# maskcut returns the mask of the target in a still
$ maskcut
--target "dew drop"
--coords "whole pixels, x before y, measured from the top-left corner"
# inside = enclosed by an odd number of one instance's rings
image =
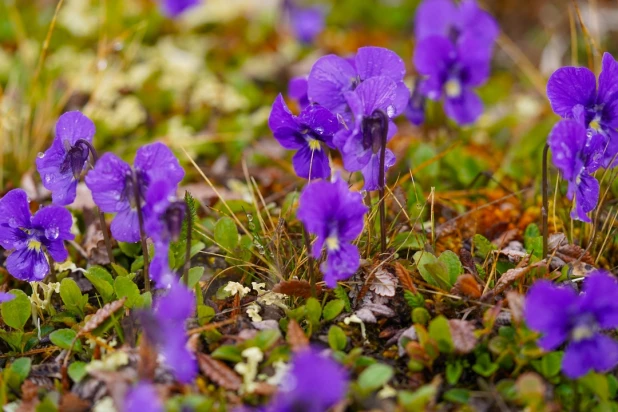
[[[9,227],[13,228],[17,228],[18,227],[16,219],[12,217],[13,218],[10,218],[8,222],[9,226]]]
[[[102,71],[106,69],[108,64],[106,59],[100,59],[97,63],[97,67],[99,71]]]
[[[321,135],[324,133],[324,128],[322,127],[317,127],[313,130],[315,130],[315,132]]]
[[[59,235],[59,231],[58,227],[50,227],[52,228],[47,228],[45,231],[45,235],[47,239],[53,240],[57,239]]]
[[[254,231],[256,228],[255,224],[253,222],[249,222],[248,227],[250,231]]]
[[[47,183],[52,183],[55,179],[53,175],[51,174],[45,174],[44,177],[44,181]]]
[[[394,106],[393,105],[389,105],[387,108],[386,112],[388,117],[391,118],[395,115],[396,111]]]
[[[588,138],[591,138],[593,135],[592,131],[587,131],[586,135],[587,135]]]
[[[247,218],[249,222],[252,222],[253,220],[254,219],[252,214],[247,214]]]
[[[40,159],[45,157],[45,153],[41,152],[40,151],[37,155],[38,159],[39,157]]]

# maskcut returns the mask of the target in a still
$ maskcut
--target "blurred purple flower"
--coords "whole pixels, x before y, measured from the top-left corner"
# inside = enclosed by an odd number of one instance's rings
[[[164,14],[171,18],[177,17],[187,10],[196,6],[200,4],[201,0],[160,0],[160,6]]]
[[[615,162],[609,165],[618,152],[618,97],[618,62],[608,53],[604,53],[602,61],[602,71],[598,80],[598,89],[594,73],[585,67],[564,67],[555,71],[547,82],[547,95],[554,112],[564,118],[575,118],[575,107],[582,106],[586,126],[591,134],[602,133],[607,139],[607,145],[604,156],[604,166],[615,166]]]
[[[95,127],[93,122],[79,111],[70,111],[60,116],[56,124],[56,132],[51,147],[44,152],[39,154],[36,160],[36,165],[45,188],[51,191],[53,203],[59,205],[69,205],[75,200],[77,184],[90,154],[89,147],[95,133]]]
[[[124,403],[124,412],[140,412],[144,411],[155,412],[163,412],[164,408],[155,387],[148,382],[142,381],[128,391]]]
[[[479,7],[475,0],[462,0],[458,6],[451,0],[424,0],[419,6],[416,12],[415,23],[415,32],[416,42],[432,36],[441,36],[449,39],[454,43],[466,43],[471,38],[476,40],[475,45],[490,53],[499,32],[499,28],[495,19],[487,12]]]
[[[148,210],[145,214],[149,217],[145,221],[145,232],[153,241],[155,249],[155,254],[150,266],[150,274],[159,289],[167,287],[174,281],[175,277],[169,266],[169,248],[172,241],[178,240],[181,230],[186,208],[185,202],[176,198],[176,185],[171,184],[168,180],[158,180],[151,184],[146,194],[146,202]]]
[[[0,303],[2,303],[10,301],[14,299],[16,297],[13,294],[4,292],[0,292]]]
[[[606,139],[601,133],[595,133],[590,130],[587,131],[584,125],[584,110],[582,106],[578,106],[575,110],[577,120],[569,119],[558,122],[551,131],[548,140],[548,144],[552,152],[552,160],[554,164],[561,172],[563,177],[568,183],[568,189],[567,196],[569,200],[576,199],[576,204],[571,213],[572,218],[588,222],[592,222],[587,214],[596,207],[599,197],[600,186],[593,174],[602,164],[604,158],[603,156],[606,144]]]
[[[305,349],[295,355],[291,362],[291,368],[283,380],[283,385],[271,403],[266,409],[269,412],[288,412],[292,411],[315,412],[321,412],[326,411],[345,398],[348,386],[348,376],[344,368],[330,357],[320,355],[316,349]]]
[[[298,5],[294,0],[286,0],[284,3],[284,9],[288,14],[290,27],[298,41],[305,43],[312,43],[317,36],[322,32],[325,26],[325,10],[320,6],[303,7]]]
[[[574,379],[582,376],[591,370],[604,373],[618,365],[618,342],[602,333],[603,330],[618,328],[618,284],[614,276],[604,270],[596,270],[588,275],[584,282],[583,293],[579,294],[571,287],[559,287],[546,280],[537,281],[528,292],[525,304],[525,319],[530,328],[543,334],[538,344],[546,351],[555,350],[565,342],[568,342],[562,362],[562,370],[567,377]]]
[[[355,273],[360,263],[360,257],[357,247],[350,243],[362,232],[364,221],[364,216],[368,209],[364,204],[360,193],[350,191],[346,183],[338,176],[333,183],[323,180],[308,184],[301,194],[297,213],[298,219],[302,221],[308,232],[317,236],[312,248],[312,256],[318,260],[325,245],[326,247],[326,260],[321,266],[326,285],[332,288],[336,286],[337,281],[347,279]]]
[[[376,76],[363,81],[354,91],[345,92],[345,96],[353,116],[353,124],[347,129],[343,129],[335,135],[334,142],[342,154],[345,169],[349,171],[362,171],[364,178],[364,190],[378,190],[385,182],[379,182],[380,157],[383,128],[388,127],[387,141],[395,134],[397,129],[391,119],[397,111],[394,107],[397,97],[397,84],[387,76]],[[386,149],[385,158],[385,171],[395,164],[395,157],[391,150]]]
[[[17,279],[28,281],[41,281],[49,271],[50,267],[45,251],[57,262],[61,262],[67,259],[68,252],[64,245],[64,240],[72,240],[75,236],[71,233],[72,217],[68,210],[59,206],[50,206],[41,208],[32,216],[29,209],[29,201],[25,192],[20,189],[13,189],[0,199],[0,243],[5,249],[14,251],[6,258],[5,266],[8,272]]]
[[[299,76],[291,79],[288,84],[288,96],[293,99],[297,101],[301,109],[302,110],[310,104],[307,93],[308,81],[308,76]]]
[[[331,173],[327,151],[323,145],[334,147],[332,142],[333,136],[339,129],[340,125],[335,115],[325,108],[318,105],[311,105],[302,110],[299,116],[295,116],[291,113],[280,94],[274,102],[269,119],[269,126],[278,142],[286,149],[298,150],[292,160],[295,172],[298,176],[306,179],[329,178]]]
[[[159,298],[156,302],[154,312],[143,312],[141,318],[144,330],[149,341],[157,346],[177,380],[182,383],[188,383],[195,379],[197,372],[197,362],[195,356],[187,347],[187,337],[185,329],[185,323],[195,313],[195,297],[192,291],[178,281],[172,282],[166,294]]]
[[[424,122],[425,118],[425,110],[426,98],[421,91],[421,87],[422,81],[419,79],[417,79],[408,104],[405,111],[405,115],[412,124],[419,126]]]
[[[489,56],[477,39],[469,37],[455,44],[444,36],[429,36],[418,43],[414,56],[414,63],[419,73],[425,77],[420,86],[420,92],[432,100],[439,100],[444,97],[446,114],[460,125],[472,123],[479,117],[482,112],[483,107],[480,97],[471,89],[484,83],[488,79],[490,69]]]
[[[98,161],[93,170],[88,173],[85,179],[86,184],[91,191],[94,201],[103,212],[116,214],[111,224],[111,232],[118,241],[129,242],[136,242],[140,239],[138,218],[134,193],[134,185],[137,185],[145,222],[148,218],[149,210],[145,196],[151,183],[160,180],[166,180],[172,185],[177,185],[184,176],[184,171],[170,149],[162,143],[155,143],[141,147],[137,152],[133,169],[125,162],[112,153],[106,153]]]
[[[363,82],[370,78],[380,76],[389,78],[395,83],[396,87],[395,97],[392,104],[392,118],[404,112],[410,96],[410,92],[403,82],[405,71],[405,66],[403,61],[397,54],[390,50],[378,47],[361,47],[353,60],[344,58],[334,55],[326,55],[317,60],[311,70],[308,80],[308,95],[311,102],[318,103],[343,118],[346,123],[352,121],[345,93],[354,90]]]

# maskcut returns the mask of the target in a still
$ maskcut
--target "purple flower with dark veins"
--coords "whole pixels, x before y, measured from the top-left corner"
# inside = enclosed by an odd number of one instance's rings
[[[605,330],[613,330],[618,328],[618,283],[613,275],[603,270],[596,270],[588,275],[584,281],[583,290],[580,295],[571,287],[557,286],[546,280],[537,281],[528,292],[525,304],[525,317],[527,325],[532,329],[543,334],[538,344],[546,351],[555,350],[567,341],[566,349],[562,361],[562,370],[567,377],[574,379],[581,377],[591,370],[601,373],[607,372],[618,365],[618,342],[601,332]]]
[[[104,154],[85,178],[86,184],[91,191],[94,201],[103,212],[116,214],[111,224],[111,232],[118,241],[129,242],[139,242],[140,236],[135,191],[138,192],[145,222],[149,217],[150,209],[147,205],[146,194],[151,183],[160,180],[166,180],[173,186],[177,185],[184,176],[184,171],[170,149],[162,143],[154,143],[142,147],[137,151],[133,169],[125,162],[112,153]]]
[[[64,245],[64,240],[72,240],[75,236],[71,233],[72,217],[68,210],[62,207],[53,205],[41,208],[32,216],[29,207],[29,201],[25,192],[20,189],[13,189],[0,199],[0,243],[6,250],[13,250],[6,260],[5,265],[8,272],[17,279],[28,281],[42,281],[49,271],[50,267],[45,251],[57,262],[61,262],[67,259],[68,252]]]
[[[164,14],[170,18],[174,18],[179,16],[187,10],[196,6],[200,4],[201,0],[160,0],[160,6]]]
[[[159,180],[151,184],[146,194],[146,202],[148,209],[145,225],[146,234],[152,239],[155,247],[155,254],[150,266],[150,275],[160,289],[167,287],[175,280],[175,276],[169,266],[168,256],[170,243],[177,240],[180,234],[186,210],[185,202],[176,197],[176,185],[172,185],[168,180]]]
[[[585,126],[591,134],[599,133],[605,136],[607,140],[607,145],[604,155],[604,167],[616,166],[615,158],[618,153],[618,95],[618,62],[608,53],[604,53],[602,61],[602,70],[598,80],[598,89],[595,74],[585,67],[564,67],[555,71],[547,82],[547,95],[553,110],[556,114],[564,118],[575,118],[575,108],[579,106],[583,109]]]
[[[77,184],[84,169],[90,153],[90,148],[95,131],[94,123],[79,111],[70,111],[60,116],[56,124],[56,133],[51,147],[44,152],[39,154],[36,160],[36,165],[45,188],[51,191],[53,203],[62,206],[71,204],[75,200]]]
[[[326,251],[326,259],[320,267],[324,275],[325,284],[329,287],[334,288],[339,280],[344,280],[352,276],[358,268],[360,263],[360,255],[357,247],[351,243],[362,232],[364,221],[364,216],[368,209],[363,203],[362,194],[355,192],[351,192],[345,182],[338,175],[334,182],[324,180],[311,183],[307,185],[301,194],[297,214],[298,219],[302,221],[308,232],[317,236],[312,248],[312,254],[315,259],[319,258],[325,245]]]
[[[324,145],[334,148],[332,137],[339,130],[340,125],[335,115],[325,108],[318,105],[310,105],[303,109],[299,116],[295,116],[291,113],[280,94],[274,102],[269,119],[269,126],[278,142],[286,149],[298,150],[292,160],[295,172],[298,176],[306,179],[329,178],[331,173],[328,155]]]
[[[320,412],[327,411],[345,398],[348,386],[348,375],[344,368],[330,357],[319,354],[317,350],[310,348],[296,353],[291,362],[291,368],[282,381],[282,386],[271,403],[265,410],[269,412],[289,412],[293,411],[314,412]]]
[[[567,198],[572,201],[575,196],[575,206],[570,215],[574,219],[590,222],[592,221],[586,214],[595,209],[599,199],[600,185],[593,173],[600,168],[603,162],[606,143],[606,138],[601,134],[586,129],[584,119],[584,108],[580,106],[575,109],[575,119],[562,120],[556,124],[550,133],[548,140],[548,144],[552,152],[552,160],[554,164],[561,172],[563,177],[568,183]]]
[[[414,56],[414,62],[418,72],[425,77],[420,86],[421,93],[432,100],[445,99],[445,111],[446,115],[461,125],[472,123],[479,117],[483,109],[482,101],[472,88],[482,85],[488,79],[490,67],[488,51],[484,51],[479,40],[472,37],[467,37],[456,44],[444,36],[429,36],[418,43]]]
[[[13,294],[4,292],[0,292],[0,303],[2,303],[10,301],[14,299],[16,297]]]
[[[141,318],[143,327],[149,341],[156,346],[164,357],[167,365],[172,371],[176,379],[182,383],[188,383],[194,380],[197,374],[197,362],[195,356],[187,347],[187,337],[185,329],[185,322],[195,314],[195,296],[192,291],[178,281],[172,282],[166,294],[157,300],[153,312],[141,312]]]
[[[363,81],[354,91],[345,92],[345,96],[353,116],[353,122],[348,129],[343,129],[335,135],[334,142],[342,154],[345,169],[349,171],[361,171],[364,177],[364,189],[369,191],[378,189],[385,183],[379,181],[380,159],[383,129],[388,128],[387,141],[395,134],[397,129],[391,118],[395,116],[396,111],[393,107],[397,98],[397,84],[389,78],[384,76],[376,76]],[[384,167],[386,172],[395,162],[395,157],[391,150],[386,149]]]
[[[307,93],[308,81],[308,76],[299,76],[291,79],[288,84],[288,96],[293,99],[297,101],[301,109],[302,110],[310,104]]]
[[[311,102],[318,103],[337,115],[341,116],[346,124],[352,120],[345,93],[354,90],[363,82],[370,78],[379,76],[391,79],[396,85],[395,97],[390,110],[393,114],[392,118],[404,112],[410,96],[410,92],[403,82],[405,71],[405,65],[403,61],[397,54],[390,50],[378,47],[361,47],[358,51],[353,60],[344,58],[334,55],[326,55],[317,60],[313,66],[308,79],[308,95]]]
[[[304,7],[300,6],[293,0],[285,0],[283,5],[284,9],[288,14],[290,27],[294,34],[297,40],[303,43],[312,43],[315,39],[323,30],[325,26],[325,11],[321,6]]]
[[[140,412],[144,411],[155,412],[163,412],[164,408],[155,387],[150,383],[142,381],[129,390],[124,401],[124,412]]]

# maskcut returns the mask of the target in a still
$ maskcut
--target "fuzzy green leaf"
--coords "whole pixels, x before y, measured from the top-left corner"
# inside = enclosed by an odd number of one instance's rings
[[[228,252],[232,252],[236,247],[238,245],[239,239],[237,228],[234,220],[226,216],[225,216],[218,220],[215,226],[214,232],[214,236],[215,240],[219,246]]]
[[[1,309],[0,310],[4,323],[14,329],[23,330],[26,323],[31,316],[31,304],[27,295],[21,290],[16,289],[9,292],[15,296],[13,300],[0,304]]]

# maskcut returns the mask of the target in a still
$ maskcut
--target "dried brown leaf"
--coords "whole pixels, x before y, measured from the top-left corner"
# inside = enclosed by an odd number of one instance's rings
[[[409,272],[402,264],[398,262],[394,262],[394,266],[395,272],[402,286],[407,290],[415,294],[418,293]]]
[[[509,286],[527,274],[535,265],[530,265],[522,267],[510,269],[502,275],[496,283],[491,293],[492,297],[501,293]]]
[[[464,274],[459,276],[456,283],[450,292],[462,296],[467,296],[471,298],[477,299],[481,296],[482,288],[478,283],[473,275],[469,274]]]
[[[293,351],[297,352],[305,348],[309,345],[309,340],[305,334],[303,330],[296,320],[293,319],[292,318],[288,324],[287,335],[287,341],[291,346]]]
[[[229,367],[225,363],[215,359],[204,353],[198,353],[197,356],[199,366],[202,372],[213,382],[225,389],[235,391],[241,388],[242,382],[241,378]]]
[[[463,248],[461,248],[459,253],[459,257],[462,264],[464,268],[468,272],[474,275],[478,275],[475,262],[471,254],[467,249]]]
[[[67,392],[62,395],[59,406],[59,410],[65,412],[84,412],[89,411],[91,407],[91,403],[81,398],[75,394],[71,392]]]
[[[500,235],[494,239],[492,241],[493,244],[499,248],[501,248],[510,243],[511,241],[516,239],[518,235],[519,231],[518,229],[509,229],[511,230],[507,230]]]
[[[109,303],[105,305],[96,312],[85,324],[79,332],[77,336],[79,337],[84,335],[90,333],[98,327],[110,317],[113,313],[122,308],[126,300],[126,297],[122,298],[122,299]]]
[[[255,385],[253,392],[254,394],[264,396],[271,396],[277,391],[277,387],[271,384],[269,384],[265,382],[257,382]]]
[[[454,347],[456,352],[462,354],[467,354],[474,350],[478,339],[474,333],[474,327],[471,322],[457,319],[449,319],[449,326]]]
[[[556,252],[556,256],[560,258],[567,263],[569,263],[578,260],[586,264],[592,265],[594,264],[594,260],[590,253],[579,246],[570,244],[569,245],[559,246]]]
[[[18,412],[35,412],[37,406],[40,402],[37,396],[39,387],[34,382],[30,380],[26,380],[21,386],[22,394],[22,400],[16,410]]]
[[[278,283],[273,286],[273,292],[278,293],[284,294],[289,296],[306,298],[311,297],[311,288],[310,283],[304,280],[290,280],[288,281],[282,281]],[[322,291],[322,287],[320,285],[316,285],[317,292],[319,295]]]
[[[523,309],[524,305],[525,297],[524,295],[514,291],[509,291],[511,292],[507,292],[506,297],[508,301],[508,305],[511,312],[511,320],[516,323],[522,322],[523,318]]]

